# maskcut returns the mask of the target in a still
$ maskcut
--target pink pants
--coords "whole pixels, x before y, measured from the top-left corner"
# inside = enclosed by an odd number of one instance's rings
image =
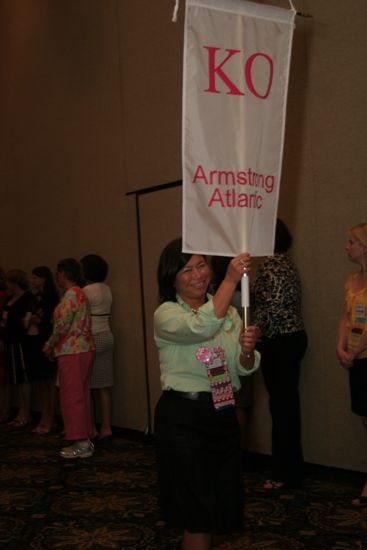
[[[63,419],[66,439],[71,440],[86,440],[92,433],[92,426],[90,396],[90,382],[94,353],[92,352],[86,352],[77,354],[61,356],[57,357],[58,372],[59,378],[60,401],[61,411]]]

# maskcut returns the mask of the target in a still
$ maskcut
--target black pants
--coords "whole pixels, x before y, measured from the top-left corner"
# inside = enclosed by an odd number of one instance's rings
[[[210,393],[204,394],[200,400],[192,401],[179,396],[175,391],[165,391],[159,400],[155,412],[155,440],[160,496],[160,502],[167,527],[177,529],[182,532],[222,534],[242,531],[244,526],[244,489],[243,485],[240,436],[239,426],[234,408],[221,411],[215,411]]]
[[[367,417],[367,358],[363,358],[361,359],[355,359],[352,366],[348,370],[350,384],[351,400],[351,411],[362,417]]]
[[[299,389],[300,364],[307,347],[307,337],[304,331],[280,335],[271,339],[264,337],[258,348],[261,353],[261,366],[266,387],[269,394],[269,404],[272,421],[272,456],[273,478],[278,481],[283,481],[290,484],[296,484],[300,482],[302,475],[303,457],[301,439],[301,423]]]

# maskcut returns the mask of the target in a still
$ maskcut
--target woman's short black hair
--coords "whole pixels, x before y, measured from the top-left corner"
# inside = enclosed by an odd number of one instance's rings
[[[177,273],[184,267],[191,258],[192,254],[182,252],[182,239],[178,238],[170,242],[163,250],[160,257],[157,273],[157,277],[159,290],[159,299],[160,303],[168,301],[176,301],[176,290],[174,285]]]
[[[80,285],[82,281],[81,265],[76,259],[72,258],[65,258],[67,259],[60,260],[57,265],[56,270],[60,273],[64,273],[67,279],[71,282]]]
[[[95,254],[91,254],[84,256],[81,260],[84,278],[88,281],[93,283],[98,282],[102,282],[106,279],[108,272],[109,267],[107,262],[100,256]]]
[[[276,226],[275,239],[274,252],[277,253],[282,252],[286,252],[292,245],[293,239],[291,234],[285,223],[281,219],[277,218]]]

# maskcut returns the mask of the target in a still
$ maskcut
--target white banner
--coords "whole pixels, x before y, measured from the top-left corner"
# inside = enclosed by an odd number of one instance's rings
[[[255,256],[272,255],[277,210],[284,138],[286,103],[295,11],[258,4],[241,0],[187,0],[185,28],[183,110],[183,251],[191,253],[231,256],[246,251]]]

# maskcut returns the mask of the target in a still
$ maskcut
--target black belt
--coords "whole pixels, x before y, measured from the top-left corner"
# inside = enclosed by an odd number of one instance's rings
[[[209,392],[187,392],[172,390],[166,390],[165,393],[170,394],[170,395],[180,397],[191,400],[204,400],[209,398],[210,397],[211,399],[211,393]]]

